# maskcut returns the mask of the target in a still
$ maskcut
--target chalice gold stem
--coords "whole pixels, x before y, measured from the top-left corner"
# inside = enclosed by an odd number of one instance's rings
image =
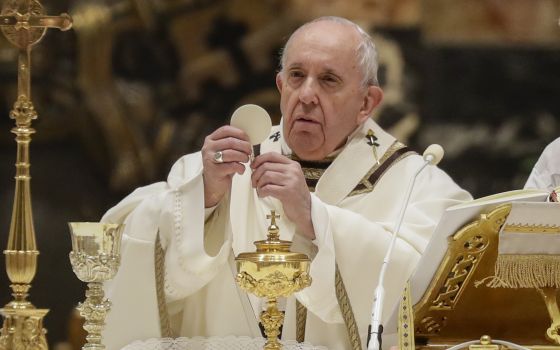
[[[88,289],[86,292],[86,298],[84,302],[79,304],[77,308],[81,316],[85,318],[85,323],[83,327],[88,333],[86,337],[87,342],[82,349],[87,350],[102,350],[106,348],[102,343],[102,338],[101,333],[105,325],[105,318],[111,307],[111,302],[107,299],[104,298],[103,284],[100,282],[92,282],[88,284]]]
[[[280,335],[280,329],[283,323],[284,319],[284,314],[278,310],[276,297],[268,297],[267,310],[262,312],[261,317],[261,321],[265,330],[265,333],[267,337],[267,341],[265,345],[264,350],[277,350],[282,349],[282,346],[278,339]]]

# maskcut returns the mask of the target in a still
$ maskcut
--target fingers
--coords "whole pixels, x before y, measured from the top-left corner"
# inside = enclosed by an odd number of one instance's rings
[[[260,198],[268,197],[268,196],[279,199],[281,202],[282,200],[282,196],[284,192],[284,186],[277,185],[273,184],[268,184],[262,187],[258,188],[257,189],[257,193]]]
[[[226,163],[218,164],[217,168],[219,173],[220,173],[224,176],[227,176],[232,175],[236,173],[240,175],[244,173],[245,171],[245,165],[242,164],[237,162],[230,162]]]
[[[229,126],[223,126],[208,136],[206,137],[204,145],[208,149],[214,152],[230,149],[236,150],[244,153],[248,155],[252,154],[252,147],[246,134],[246,133],[239,129]]]
[[[222,152],[222,156],[223,162],[217,162],[212,155],[204,164],[205,172],[207,173],[211,173],[215,176],[219,177],[223,177],[237,173],[239,174],[243,174],[245,170],[245,165],[241,163],[244,163],[248,161],[248,156],[244,153],[232,150],[226,150]]]
[[[249,155],[244,152],[232,149],[223,149],[225,150],[219,152],[221,152],[221,161],[217,161],[216,158],[216,153],[218,152],[214,152],[214,154],[212,157],[212,161],[219,164],[220,163],[228,163],[232,162],[245,163],[249,161],[250,157]]]
[[[252,178],[251,179],[253,187],[258,188],[271,183],[280,185],[285,184],[286,181],[289,180],[289,173],[287,169],[285,164],[277,163],[272,163],[268,162],[262,164],[258,167],[253,170]]]
[[[204,166],[206,171],[221,177],[238,173],[240,174],[244,172],[245,167],[241,164],[249,161],[252,150],[252,146],[248,141],[248,137],[242,130],[229,126],[223,126],[205,138],[204,144],[202,148],[202,154]]]
[[[272,163],[287,164],[294,163],[293,161],[286,157],[278,153],[274,152],[268,152],[260,155],[256,157],[251,165],[251,168],[255,169],[259,168],[262,164],[269,162]]]
[[[211,134],[208,137],[213,140],[217,140],[229,137],[231,137],[248,142],[249,142],[249,138],[247,134],[242,130],[228,125],[225,125],[216,130]]]
[[[267,185],[273,185],[287,189],[289,188],[298,189],[303,186],[306,190],[305,180],[300,165],[296,162],[276,153],[268,153],[257,157],[251,165],[253,171],[251,179],[253,187],[257,189],[260,194],[265,193],[262,191],[264,187],[267,194],[271,189]],[[276,198],[280,199],[276,194]]]

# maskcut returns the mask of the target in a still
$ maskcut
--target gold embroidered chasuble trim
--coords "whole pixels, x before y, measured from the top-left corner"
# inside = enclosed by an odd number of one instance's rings
[[[414,326],[414,320],[413,307],[411,299],[411,291],[410,280],[406,286],[403,292],[401,301],[399,307],[398,316],[399,320],[399,324],[403,326],[398,328],[399,348],[401,350],[415,350],[415,342],[413,330]]]
[[[415,153],[402,143],[395,141],[384,154],[380,160],[380,164],[375,164],[348,196],[352,196],[371,192],[379,180],[390,167],[401,159],[411,154]]]
[[[386,151],[378,163],[375,163],[362,179],[348,195],[347,197],[371,192],[382,176],[395,164],[403,158],[415,153],[402,143],[395,141]],[[353,350],[361,350],[362,346],[359,331],[348,295],[337,263],[335,266],[335,287],[336,295],[347,330],[348,337]],[[310,191],[314,192],[316,184],[332,160],[328,160],[321,162],[308,162],[302,161],[293,156],[292,159],[300,162],[304,174]],[[300,303],[296,301],[296,340],[302,343],[305,339],[305,330],[307,314],[307,309]]]
[[[302,344],[305,340],[305,330],[307,319],[307,308],[296,299],[296,341]]]
[[[351,303],[349,298],[339,269],[338,264],[335,264],[335,289],[338,302],[347,330],[348,337],[353,350],[361,350],[362,348],[361,341],[357,324],[355,318]]]

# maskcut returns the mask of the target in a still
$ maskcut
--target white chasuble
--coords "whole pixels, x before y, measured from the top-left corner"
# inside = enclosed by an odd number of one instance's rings
[[[256,250],[252,242],[265,238],[269,222],[265,217],[274,208],[281,216],[278,222],[282,239],[295,241],[291,250],[305,253],[312,257],[311,269],[312,285],[295,296],[308,310],[304,341],[334,349],[351,349],[347,328],[337,298],[335,271],[338,266],[354,316],[361,345],[365,348],[374,290],[382,262],[410,179],[423,162],[419,155],[404,156],[385,169],[384,164],[378,165],[371,147],[377,147],[377,155],[382,159],[395,144],[395,139],[369,119],[352,134],[347,143],[319,179],[312,194],[312,218],[316,239],[312,242],[300,236],[291,222],[284,217],[280,202],[272,198],[259,199],[250,185],[250,169],[247,165],[245,174],[234,176],[231,193],[217,206],[205,221],[204,197],[201,154],[197,153],[184,156],[173,166],[167,181],[138,189],[104,215],[103,222],[125,222],[121,267],[115,279],[106,285],[106,291],[113,304],[103,339],[109,349],[118,349],[135,340],[162,336],[158,305],[154,251],[158,233],[165,253],[164,300],[174,336],[259,336],[257,316],[260,312],[259,299],[249,296],[235,285],[231,258],[240,253]],[[389,316],[443,212],[447,207],[472,198],[437,167],[428,167],[418,177],[387,274],[384,315]],[[283,141],[279,128],[274,128],[271,137],[261,145],[261,153],[273,151],[289,155],[290,151]],[[296,339],[294,296],[287,300],[283,339]],[[375,146],[369,145],[365,136],[370,129],[377,137]],[[369,180],[373,170],[382,170],[383,175],[373,184]]]

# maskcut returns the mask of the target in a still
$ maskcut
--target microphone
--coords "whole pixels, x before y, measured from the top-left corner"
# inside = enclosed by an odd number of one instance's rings
[[[444,151],[441,145],[437,144],[433,144],[429,146],[428,146],[424,152],[423,155],[423,159],[428,162],[432,165],[437,165],[442,159],[444,155]]]
[[[383,325],[381,324],[382,316],[382,308],[385,294],[384,285],[385,276],[388,264],[390,261],[393,249],[406,211],[417,176],[421,173],[426,166],[431,165],[437,165],[443,157],[444,153],[443,147],[437,144],[432,144],[426,148],[423,154],[424,163],[416,172],[410,180],[400,212],[393,231],[389,247],[384,258],[380,271],[378,283],[374,295],[374,302],[371,317],[371,323],[368,330],[368,350],[381,350],[382,341]]]

